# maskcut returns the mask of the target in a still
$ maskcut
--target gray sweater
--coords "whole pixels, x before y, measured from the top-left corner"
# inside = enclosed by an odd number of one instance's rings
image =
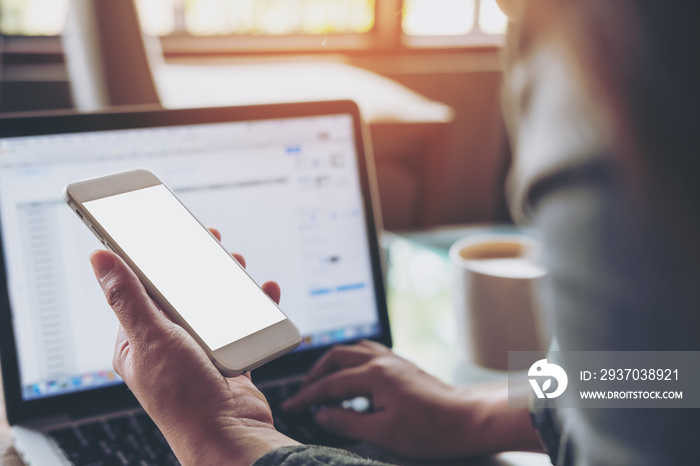
[[[516,158],[509,179],[511,210],[519,220],[534,223],[543,243],[543,261],[551,273],[541,295],[545,314],[553,326],[558,351],[696,351],[700,349],[700,287],[696,286],[700,273],[689,261],[674,231],[659,220],[659,213],[651,211],[626,174],[629,168],[614,154],[610,127],[599,107],[595,92],[577,80],[570,58],[557,44],[541,43],[510,64],[504,90],[504,101]],[[555,466],[584,465],[667,465],[700,464],[700,409],[557,409],[556,403],[535,405],[533,421]]]
[[[279,448],[265,455],[256,462],[253,466],[313,466],[317,465],[340,466],[382,466],[384,464],[357,456],[347,451],[333,448],[317,446],[290,446]]]
[[[515,219],[535,225],[544,245],[543,260],[551,273],[541,298],[560,350],[633,351],[700,350],[700,271],[694,269],[674,235],[625,184],[625,168],[611,151],[609,126],[595,104],[595,96],[577,81],[566,55],[554,44],[544,43],[510,63],[504,89],[506,114],[516,156],[509,180],[509,194]],[[700,409],[559,409],[553,404],[539,404],[533,410],[533,425],[538,429],[553,463],[558,466],[585,465],[589,466],[626,465],[642,466],[700,464]],[[365,465],[377,464],[342,451],[317,447],[298,447],[275,450],[257,461],[256,466],[279,464],[287,466],[300,464]]]

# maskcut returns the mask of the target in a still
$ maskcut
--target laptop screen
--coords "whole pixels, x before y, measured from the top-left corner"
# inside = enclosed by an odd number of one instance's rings
[[[64,203],[61,190],[67,183],[135,168],[148,168],[164,180],[203,224],[220,229],[226,249],[245,255],[250,275],[259,283],[275,279],[283,289],[280,306],[305,336],[298,352],[346,341],[377,336],[381,330],[357,160],[352,115],[337,115],[19,137],[0,139],[0,224],[22,392],[25,401],[121,383],[111,364],[118,323],[104,298],[88,263],[89,252],[101,246]]]

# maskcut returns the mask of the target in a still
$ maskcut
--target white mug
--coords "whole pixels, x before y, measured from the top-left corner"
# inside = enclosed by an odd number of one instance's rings
[[[548,344],[548,332],[539,314],[537,295],[538,283],[548,272],[536,259],[540,246],[536,240],[525,235],[484,235],[471,236],[458,241],[450,248],[450,258],[453,270],[453,282],[452,293],[459,345],[465,359],[488,369],[508,370],[508,351],[532,351],[543,350]]]

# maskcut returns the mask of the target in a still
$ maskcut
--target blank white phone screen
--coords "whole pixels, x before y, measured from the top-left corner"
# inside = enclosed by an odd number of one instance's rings
[[[86,202],[84,206],[96,220],[208,346],[214,350],[282,321],[285,317],[257,286],[163,184]]]

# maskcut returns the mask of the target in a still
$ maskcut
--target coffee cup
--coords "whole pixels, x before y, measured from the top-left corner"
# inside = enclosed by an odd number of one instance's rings
[[[548,344],[549,333],[539,311],[537,288],[548,272],[537,260],[540,245],[538,241],[523,234],[501,235],[475,235],[458,241],[449,249],[453,272],[452,300],[457,328],[457,340],[463,355],[466,360],[483,367],[500,370],[508,370],[508,351],[535,351],[545,349]]]

